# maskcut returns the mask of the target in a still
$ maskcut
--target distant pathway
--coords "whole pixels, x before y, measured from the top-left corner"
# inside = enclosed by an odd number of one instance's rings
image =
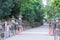
[[[25,31],[21,33],[19,34],[21,35],[17,35],[7,39],[5,40],[54,40],[54,37],[53,36],[49,36],[48,31],[48,24],[45,23],[44,25],[39,27],[30,29]]]

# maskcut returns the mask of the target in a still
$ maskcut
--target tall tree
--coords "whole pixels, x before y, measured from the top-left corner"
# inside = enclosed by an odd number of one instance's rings
[[[0,18],[5,18],[10,15],[14,15],[19,13],[20,8],[19,4],[20,6],[20,0],[0,0]]]
[[[44,9],[42,8],[44,8],[42,4],[42,0],[21,0],[20,3],[21,4],[20,7],[20,13],[22,14],[23,18],[23,20],[32,21],[33,20],[37,22],[41,22],[41,19],[42,21],[44,14],[43,16],[44,12]]]
[[[49,18],[54,18],[54,19],[56,18],[60,18],[60,0],[51,0],[47,6],[48,9],[46,9],[47,11],[48,16],[49,14]]]

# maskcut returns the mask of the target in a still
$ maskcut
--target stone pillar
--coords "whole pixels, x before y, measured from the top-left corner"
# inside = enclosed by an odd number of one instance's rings
[[[5,40],[7,37],[7,21],[4,22],[5,26],[4,37]]]

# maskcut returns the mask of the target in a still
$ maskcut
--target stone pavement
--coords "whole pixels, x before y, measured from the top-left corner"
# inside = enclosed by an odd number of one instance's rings
[[[23,32],[18,35],[11,37],[5,40],[54,40],[54,37],[49,35],[48,32],[48,25],[45,24],[45,25],[35,28],[30,29]]]

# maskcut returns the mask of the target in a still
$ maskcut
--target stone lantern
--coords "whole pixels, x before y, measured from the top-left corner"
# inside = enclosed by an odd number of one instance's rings
[[[22,23],[22,16],[20,14],[19,19],[20,26]]]
[[[20,14],[19,19],[19,31],[22,32],[23,31],[22,20],[22,16]]]
[[[12,18],[12,22],[15,23],[15,19],[13,15]]]
[[[21,14],[19,17],[19,20],[23,20],[20,18],[22,18]]]

